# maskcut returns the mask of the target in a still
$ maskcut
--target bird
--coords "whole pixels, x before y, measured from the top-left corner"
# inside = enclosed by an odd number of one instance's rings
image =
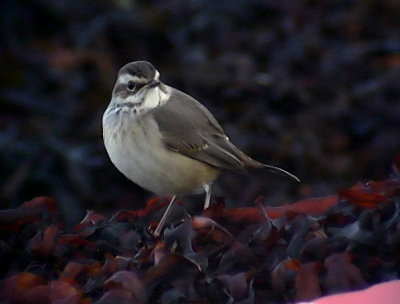
[[[299,178],[283,169],[256,161],[244,153],[231,142],[216,119],[205,106],[189,95],[162,82],[159,71],[148,61],[136,61],[125,64],[119,71],[116,82],[113,88],[111,100],[103,115],[102,121],[104,145],[111,161],[118,170],[130,180],[145,189],[158,195],[169,195],[173,197],[154,232],[155,236],[159,236],[179,195],[198,194],[205,193],[204,210],[210,206],[212,184],[222,170],[239,172],[244,174],[256,170],[268,170],[299,182]]]

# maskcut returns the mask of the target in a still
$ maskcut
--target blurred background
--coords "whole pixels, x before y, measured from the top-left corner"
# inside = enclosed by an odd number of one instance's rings
[[[307,197],[329,195],[358,181],[377,180],[388,177],[393,156],[400,151],[400,2],[395,0],[381,1],[260,1],[252,0],[218,1],[195,0],[179,1],[150,1],[104,0],[100,1],[60,0],[13,1],[3,0],[0,5],[0,208],[15,208],[24,201],[43,195],[54,196],[67,222],[75,222],[90,208],[108,215],[121,209],[138,209],[153,195],[143,190],[129,181],[113,167],[106,154],[102,141],[101,117],[108,104],[118,69],[127,62],[137,60],[150,60],[160,72],[162,81],[193,96],[207,106],[220,122],[232,141],[255,159],[289,170],[301,178],[304,183],[296,184],[271,175],[259,180],[231,174],[220,176],[213,194],[225,197],[228,206],[248,206],[258,195],[265,195],[269,204],[281,204]],[[183,198],[186,203],[200,198]]]

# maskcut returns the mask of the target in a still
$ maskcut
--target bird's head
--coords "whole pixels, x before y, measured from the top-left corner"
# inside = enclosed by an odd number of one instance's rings
[[[168,89],[160,80],[160,74],[150,62],[144,61],[135,61],[127,64],[119,70],[118,77],[113,90],[111,103],[115,105],[127,106],[139,109],[152,109],[164,103],[169,97]]]

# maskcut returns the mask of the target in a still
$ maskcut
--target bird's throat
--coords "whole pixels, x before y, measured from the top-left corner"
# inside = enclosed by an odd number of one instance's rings
[[[135,115],[142,115],[151,110],[164,104],[169,98],[170,94],[168,89],[165,85],[161,90],[161,87],[157,86],[156,87],[148,88],[143,91],[143,92],[123,98],[118,96],[113,98],[110,103],[108,111],[119,114],[125,114],[127,113]]]

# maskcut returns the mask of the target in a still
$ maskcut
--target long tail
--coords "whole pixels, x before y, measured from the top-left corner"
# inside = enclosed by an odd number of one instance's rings
[[[224,137],[222,141],[220,141],[217,148],[225,153],[229,157],[224,157],[229,160],[229,166],[224,168],[238,171],[242,171],[242,173],[256,173],[253,171],[258,171],[261,169],[266,169],[272,172],[289,178],[298,182],[301,182],[299,178],[293,174],[285,170],[278,167],[273,166],[264,164],[253,159],[240,150]],[[235,162],[231,161],[235,159]],[[235,166],[232,165],[234,162]]]
[[[266,169],[271,172],[282,176],[287,177],[298,182],[302,182],[301,181],[298,177],[291,173],[281,168],[270,165],[264,164],[253,159],[246,155],[246,154],[242,153],[240,158],[242,162],[244,165],[244,169],[250,173],[255,173],[261,169]]]
[[[283,176],[288,177],[298,182],[302,182],[301,181],[298,177],[291,173],[285,170],[278,167],[273,166],[264,164],[262,164],[262,167],[264,167],[268,169],[268,170],[272,172]]]

